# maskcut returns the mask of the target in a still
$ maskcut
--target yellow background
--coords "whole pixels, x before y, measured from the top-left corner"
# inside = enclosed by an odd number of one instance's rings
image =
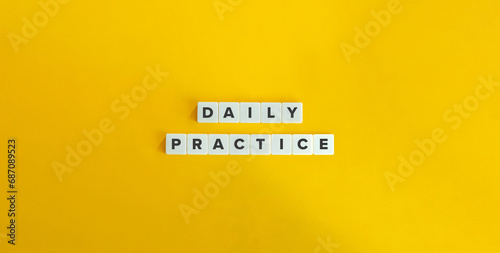
[[[445,112],[472,95],[479,84],[478,77],[492,74],[493,80],[500,81],[500,4],[497,0],[459,1],[401,0],[402,11],[348,63],[340,48],[342,42],[353,44],[356,29],[374,20],[369,11],[386,10],[389,0],[355,1],[282,1],[244,0],[220,19],[211,1],[69,1],[16,53],[7,36],[11,32],[20,35],[24,16],[30,20],[41,8],[36,1],[3,0],[0,4],[0,101],[2,157],[1,190],[6,190],[7,138],[17,137],[18,181],[18,225],[16,246],[7,245],[7,194],[0,203],[0,250],[5,252],[327,252],[318,241],[329,239],[336,245],[330,252],[499,252],[500,94],[494,93],[455,130],[442,118]],[[165,133],[256,133],[269,128],[275,133],[335,133],[335,156],[258,156],[249,161],[247,156],[168,156],[164,154]],[[301,101],[304,105],[304,123],[294,125],[244,124],[200,124],[195,121],[197,101]],[[400,156],[406,157],[417,148],[414,140],[429,138],[434,128],[442,128],[448,137],[404,182],[396,184],[394,193],[383,175],[388,171],[396,174]],[[81,131],[97,128],[104,117],[111,120],[116,128],[70,173],[66,173],[60,183],[52,166],[53,162],[65,163],[67,145],[73,148],[85,138]],[[179,204],[193,205],[194,189],[201,189],[213,180],[208,173],[223,171],[230,160],[236,160],[243,170],[187,224],[179,211]],[[141,83],[148,74],[145,68],[157,66],[170,74],[123,120],[111,108],[112,103]]]

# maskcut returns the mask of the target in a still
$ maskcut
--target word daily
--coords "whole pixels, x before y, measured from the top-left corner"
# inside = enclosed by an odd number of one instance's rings
[[[199,123],[302,123],[303,116],[302,103],[291,103],[269,102],[216,102],[198,102],[197,117]]]

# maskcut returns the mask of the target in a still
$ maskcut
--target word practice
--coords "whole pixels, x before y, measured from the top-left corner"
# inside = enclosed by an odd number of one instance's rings
[[[171,155],[248,155],[334,155],[334,134],[249,134],[166,134],[166,154]]]

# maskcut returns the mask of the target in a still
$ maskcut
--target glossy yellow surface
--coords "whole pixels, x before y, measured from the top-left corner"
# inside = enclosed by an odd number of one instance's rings
[[[500,1],[431,1],[427,0],[321,1],[212,0],[206,1],[48,1],[6,1],[0,1],[0,111],[1,161],[0,188],[4,196],[0,202],[0,252],[455,252],[500,252],[499,236],[500,190]],[[166,133],[331,133],[335,134],[335,156],[166,156],[164,149]],[[303,102],[304,118],[303,124],[201,124],[196,122],[197,101]],[[7,139],[16,137],[16,246],[8,244]]]

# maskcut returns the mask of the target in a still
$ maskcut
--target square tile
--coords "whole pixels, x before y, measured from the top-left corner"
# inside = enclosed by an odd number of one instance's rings
[[[249,155],[250,149],[250,135],[248,134],[230,134],[229,139],[230,137],[230,144],[229,142],[230,147],[229,150],[231,155]]]
[[[261,103],[257,102],[241,102],[240,105],[240,123],[260,123],[260,116]]]
[[[211,155],[228,155],[229,153],[229,135],[227,134],[209,134],[208,149],[208,154]]]
[[[250,150],[252,155],[270,155],[271,153],[271,135],[269,134],[252,134],[250,137]]]
[[[185,155],[186,153],[186,134],[166,134],[166,144],[165,151],[166,149],[166,154],[171,155]]]
[[[334,135],[332,134],[315,134],[314,137],[314,155],[333,155],[334,153]]]
[[[281,103],[269,102],[264,102],[266,103],[261,103],[261,123],[281,123]]]
[[[187,153],[190,155],[207,155],[208,151],[208,135],[206,134],[188,134],[187,137]]]
[[[197,115],[197,119],[199,123],[218,123],[218,103],[216,102],[198,102]]]
[[[294,134],[293,137],[293,155],[312,155],[313,153],[313,135],[311,134]]]
[[[282,123],[302,123],[303,119],[303,107],[302,103],[282,103]]]
[[[239,123],[239,115],[240,111],[238,102],[219,102],[219,123]]]
[[[271,142],[272,144],[272,155],[291,155],[292,153],[292,135],[290,134],[274,134],[273,133]]]

